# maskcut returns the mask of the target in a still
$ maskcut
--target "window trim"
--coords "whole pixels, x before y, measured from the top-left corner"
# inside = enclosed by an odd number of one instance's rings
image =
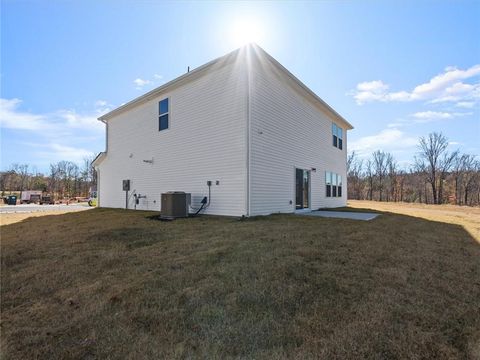
[[[342,198],[343,192],[343,178],[340,174],[329,171],[325,171],[325,194],[326,198]]]
[[[166,97],[158,101],[158,132],[160,132],[165,131],[170,129],[171,111],[170,97]],[[160,129],[160,117],[167,115],[167,127],[163,129]],[[167,100],[167,112],[161,113],[160,107],[160,103],[166,100]]]
[[[335,147],[339,146],[338,145],[337,128],[337,126],[335,122],[332,122],[332,145]]]
[[[338,174],[337,175],[337,197],[342,197],[343,187],[342,176]]]
[[[332,197],[332,177],[332,173],[328,171],[325,171],[325,177],[326,193],[326,197]]]
[[[339,146],[337,146],[339,150],[343,150],[343,128],[337,126],[337,139],[338,137],[337,144]]]
[[[332,120],[332,145],[338,149],[343,151],[343,134],[345,130],[334,122]]]
[[[332,197],[337,197],[337,180],[338,174],[334,173],[332,175]]]

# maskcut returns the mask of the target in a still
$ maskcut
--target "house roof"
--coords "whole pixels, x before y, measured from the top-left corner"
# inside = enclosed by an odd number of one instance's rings
[[[248,44],[221,57],[215,59],[168,82],[128,102],[98,118],[100,121],[104,122],[116,115],[139,104],[143,103],[159,95],[169,89],[179,84],[187,82],[196,78],[201,73],[206,71],[215,65],[235,59],[240,53],[242,49],[250,47],[256,51],[252,52],[267,59],[298,87],[311,97],[313,101],[317,103],[322,109],[331,115],[340,122],[348,129],[353,129],[352,125],[329,105],[304,84],[296,77],[275,59],[259,46],[256,44]]]
[[[100,152],[94,159],[92,162],[92,165],[95,167],[99,165],[103,160],[106,156],[106,153],[104,152]]]

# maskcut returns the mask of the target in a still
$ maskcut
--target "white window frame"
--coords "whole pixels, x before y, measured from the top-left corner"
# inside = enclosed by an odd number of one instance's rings
[[[158,103],[158,132],[162,132],[170,129],[171,121],[171,104],[170,97],[168,97],[161,99]],[[164,113],[160,113],[160,102],[167,100],[168,111]],[[164,129],[160,129],[160,118],[165,115],[167,115],[167,127]]]

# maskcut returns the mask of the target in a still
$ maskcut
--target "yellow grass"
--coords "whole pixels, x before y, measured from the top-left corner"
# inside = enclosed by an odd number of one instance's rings
[[[20,222],[29,218],[36,217],[48,216],[53,215],[59,215],[71,212],[88,210],[87,209],[67,209],[47,211],[38,212],[22,213],[0,213],[0,226],[12,224]]]
[[[433,205],[410,203],[404,203],[384,202],[370,201],[348,200],[348,207],[370,209],[384,211],[411,216],[439,222],[461,225],[480,243],[480,207],[473,207],[450,205]]]

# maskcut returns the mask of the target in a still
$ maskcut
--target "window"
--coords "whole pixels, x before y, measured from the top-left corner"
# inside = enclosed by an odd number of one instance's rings
[[[335,123],[332,123],[332,128],[333,142],[333,146],[336,147],[337,147],[338,142],[337,133],[337,127]]]
[[[162,100],[159,103],[159,131],[163,130],[168,129],[169,125],[169,99],[167,98]]]
[[[332,197],[337,197],[337,174],[332,174]]]
[[[337,196],[340,197],[342,196],[342,177],[339,175],[337,175]]]
[[[342,197],[342,176],[335,173],[330,172],[326,172],[325,185],[326,183],[326,197]]]
[[[326,172],[326,197],[331,197],[331,177],[332,173],[328,172]]]
[[[343,129],[339,127],[337,127],[338,144],[338,147],[341,151],[343,148]]]
[[[335,124],[336,123],[332,123],[332,132],[333,146],[336,147],[341,150],[343,149],[343,129]]]

